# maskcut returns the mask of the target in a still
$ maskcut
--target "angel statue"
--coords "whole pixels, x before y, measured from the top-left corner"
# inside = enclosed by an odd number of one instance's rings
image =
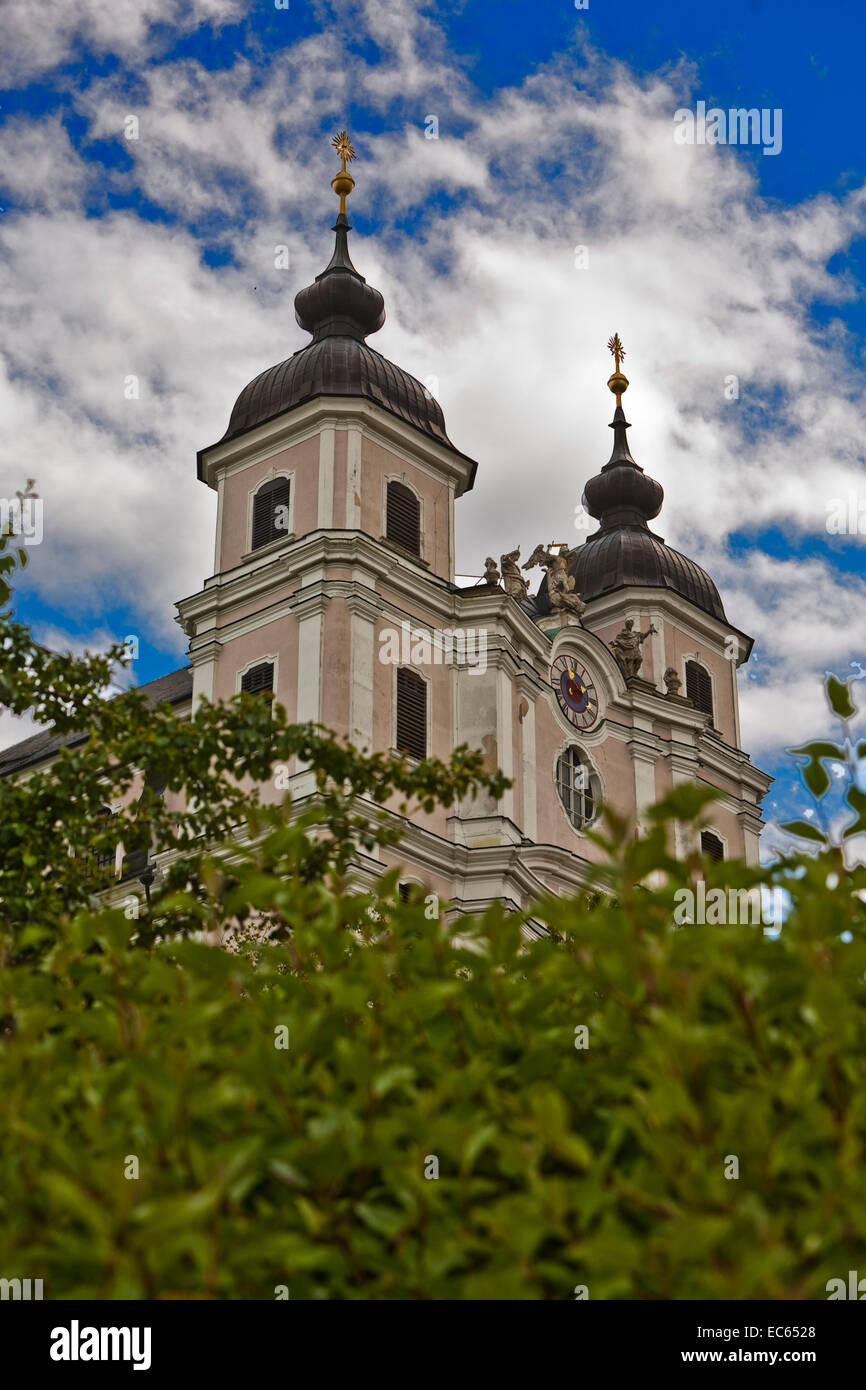
[[[579,623],[586,606],[578,594],[574,592],[575,580],[568,572],[568,565],[578,551],[560,543],[557,554],[551,554],[552,543],[546,547],[539,544],[523,567],[524,571],[539,565],[547,571],[548,595],[551,611],[566,622],[570,621]]]
[[[492,557],[487,557],[485,561],[485,566],[484,579],[488,586],[493,587],[498,587],[500,583],[500,574]]]
[[[637,676],[642,663],[642,644],[649,636],[657,631],[652,623],[645,632],[634,632],[634,619],[627,619],[625,625],[609,644],[610,648],[626,678]]]
[[[507,594],[519,602],[526,597],[529,587],[529,582],[522,577],[517,563],[520,553],[519,545],[515,550],[502,555],[499,560],[502,572],[502,581]]]

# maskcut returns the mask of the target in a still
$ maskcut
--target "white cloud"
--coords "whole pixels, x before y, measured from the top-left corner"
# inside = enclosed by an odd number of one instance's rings
[[[246,8],[242,0],[74,0],[41,0],[36,10],[30,0],[5,0],[0,11],[0,84],[16,86],[61,64],[85,47],[103,55],[108,52],[144,61],[160,48],[160,38],[153,27],[161,24],[184,34],[210,22],[217,27],[242,17]]]

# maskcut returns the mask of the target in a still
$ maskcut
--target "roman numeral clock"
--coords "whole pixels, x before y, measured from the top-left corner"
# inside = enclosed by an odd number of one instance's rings
[[[560,655],[551,666],[551,683],[561,710],[572,725],[582,731],[587,731],[596,723],[599,711],[599,701],[595,685],[586,667],[572,656]]]

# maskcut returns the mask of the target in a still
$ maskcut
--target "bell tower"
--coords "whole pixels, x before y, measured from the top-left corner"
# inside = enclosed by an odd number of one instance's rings
[[[771,780],[753,768],[741,745],[736,671],[750,656],[754,640],[729,623],[716,584],[695,561],[671,548],[649,525],[661,512],[664,490],[632,457],[622,399],[630,384],[620,368],[626,352],[617,333],[607,343],[616,367],[607,384],[616,402],[611,426],[615,436],[610,460],[585,485],[582,504],[599,525],[569,556],[568,572],[586,607],[581,621],[615,653],[634,706],[632,727],[626,741],[632,756],[636,815],[678,782],[707,782],[723,794],[714,814],[717,824],[704,838],[704,849],[715,857],[740,857],[757,864],[761,823],[760,802]],[[546,584],[528,605],[538,621],[552,610]]]
[[[308,345],[258,375],[239,394],[222,439],[198,453],[198,477],[218,493],[214,572],[199,592],[178,603],[178,619],[189,637],[195,701],[226,699],[241,689],[273,690],[292,720],[320,722],[364,750],[396,747],[396,691],[383,686],[395,673],[377,669],[374,635],[378,623],[400,630],[402,623],[446,624],[454,585],[454,501],[473,485],[477,465],[449,441],[440,405],[418,380],[367,345],[385,321],[384,300],[351,263],[346,202],[355,185],[348,167],[356,154],[344,130],[332,140],[342,165],[331,184],[340,201],[333,254],[321,273],[295,296],[295,321],[312,336]],[[416,715],[425,721],[425,750],[449,756],[451,727],[433,730],[433,711],[415,690]],[[299,769],[291,788],[296,797],[311,789],[311,780]]]

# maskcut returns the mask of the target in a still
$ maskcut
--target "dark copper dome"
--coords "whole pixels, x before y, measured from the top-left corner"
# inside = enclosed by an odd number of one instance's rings
[[[660,512],[664,496],[662,486],[644,472],[631,456],[627,436],[628,424],[620,400],[628,381],[618,373],[608,384],[618,394],[613,422],[614,444],[610,460],[585,486],[583,502],[588,513],[599,521],[599,529],[574,551],[568,570],[575,580],[575,591],[586,602],[628,585],[671,590],[719,620],[727,622],[719,591],[707,573],[694,561],[666,545],[663,539],[650,531],[647,523]],[[550,611],[545,577],[535,598],[526,601],[526,608],[537,618]]]
[[[618,395],[613,421],[614,443],[611,458],[598,475],[585,484],[584,501],[588,513],[600,521],[600,529],[581,546],[569,571],[575,576],[575,590],[587,601],[611,590],[630,585],[670,589],[720,620],[726,621],[723,605],[715,583],[697,563],[667,545],[646,524],[659,514],[665,496],[660,484],[646,474],[631,456],[627,436],[628,424]]]
[[[230,439],[298,405],[319,396],[360,396],[369,399],[449,448],[454,448],[446,433],[443,412],[436,401],[415,378],[358,339],[345,336],[334,336],[315,341],[282,362],[266,370],[245,387],[236,401],[224,439]]]
[[[283,361],[262,372],[242,390],[234,406],[224,440],[229,440],[303,403],[321,396],[354,396],[367,398],[449,449],[454,448],[446,433],[443,413],[438,403],[416,378],[366,345],[366,336],[379,330],[386,319],[382,293],[368,285],[352,264],[346,239],[351,228],[343,211],[335,223],[336,243],[330,263],[311,285],[299,291],[294,302],[297,323],[313,335],[312,342]]]
[[[669,546],[647,528],[622,527],[597,533],[579,548],[570,569],[575,578],[575,589],[586,602],[603,594],[625,586],[651,587],[671,590],[723,622],[726,618],[721,598],[714,582],[697,563]]]

